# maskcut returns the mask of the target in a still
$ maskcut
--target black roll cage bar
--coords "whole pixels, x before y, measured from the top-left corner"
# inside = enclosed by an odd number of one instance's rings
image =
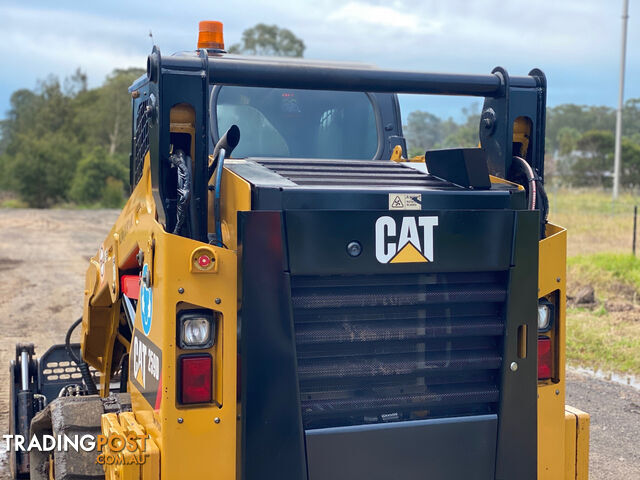
[[[504,68],[497,67],[489,74],[477,75],[417,72],[370,68],[363,66],[337,65],[278,59],[255,59],[199,50],[193,54],[163,57],[159,49],[155,46],[147,61],[147,87],[151,104],[149,132],[149,149],[151,157],[152,188],[158,209],[159,221],[166,224],[164,195],[162,191],[170,154],[170,109],[177,104],[186,103],[194,108],[196,125],[192,199],[194,203],[192,237],[197,240],[207,241],[207,183],[209,119],[208,109],[210,85],[226,85],[319,90],[485,97],[479,128],[480,141],[488,156],[490,173],[504,178],[510,169],[513,152],[513,122],[520,117],[528,118],[531,123],[527,160],[542,179],[544,175],[544,147],[546,104],[546,77],[540,69],[532,69],[527,76],[510,76]]]

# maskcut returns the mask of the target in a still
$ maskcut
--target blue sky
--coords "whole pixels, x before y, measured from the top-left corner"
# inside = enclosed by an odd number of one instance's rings
[[[88,73],[90,86],[98,86],[113,68],[145,65],[145,59],[151,48],[150,29],[163,53],[195,48],[198,21],[206,19],[224,21],[226,45],[236,42],[244,29],[260,22],[287,27],[304,40],[307,46],[305,56],[311,58],[367,62],[390,68],[471,73],[487,73],[498,64],[514,75],[526,74],[534,66],[546,71],[549,83],[548,105],[567,103],[616,106],[622,0],[389,0],[207,1],[176,2],[122,1],[96,2],[3,0],[0,6],[0,118],[6,114],[11,93],[18,88],[34,88],[39,80],[51,73],[63,78],[79,67]],[[625,98],[640,97],[640,4],[631,0],[629,28]],[[471,103],[465,99],[435,99],[429,98],[404,102],[411,107],[431,110],[442,116],[459,116],[460,107]]]

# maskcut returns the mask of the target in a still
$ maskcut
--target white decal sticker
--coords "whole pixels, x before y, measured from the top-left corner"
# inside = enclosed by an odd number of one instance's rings
[[[421,194],[401,193],[389,193],[389,210],[421,210],[422,204]]]

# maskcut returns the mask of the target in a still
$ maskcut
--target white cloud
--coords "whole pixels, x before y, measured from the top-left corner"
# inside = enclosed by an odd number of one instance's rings
[[[140,26],[130,21],[115,21],[99,16],[75,11],[39,10],[24,8],[9,7],[0,9],[0,28],[3,32],[3,40],[0,44],[0,54],[11,68],[12,74],[22,76],[22,87],[32,87],[37,79],[43,78],[51,73],[63,77],[72,73],[78,66],[88,73],[90,85],[97,85],[115,68],[124,68],[132,66],[144,67],[146,56],[145,51],[129,44],[133,40],[131,32],[140,30]],[[29,77],[28,81],[24,83],[24,77]]]
[[[352,1],[340,7],[328,16],[328,22],[341,21],[353,25],[369,25],[388,30],[402,30],[406,34],[437,33],[442,25],[438,22],[425,22],[417,14],[404,12],[399,8],[400,2],[395,2],[395,8]]]

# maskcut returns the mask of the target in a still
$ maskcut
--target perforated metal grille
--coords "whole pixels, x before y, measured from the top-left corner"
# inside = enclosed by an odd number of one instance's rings
[[[81,379],[82,377],[79,369],[74,362],[66,361],[58,362],[54,361],[49,361],[44,366],[42,371],[46,381]]]
[[[479,273],[314,277],[293,277],[292,294],[302,413],[305,429],[425,418],[494,413],[499,399],[499,373],[502,363],[503,312],[506,299],[506,272]]]
[[[134,141],[134,180],[136,185],[142,176],[142,174],[145,154],[149,151],[149,114],[147,108],[149,102],[146,100],[139,103],[137,110]]]
[[[436,187],[440,189],[461,189],[450,183],[414,169],[394,162],[343,160],[313,160],[261,159],[257,162],[298,185],[359,186],[395,186]]]

